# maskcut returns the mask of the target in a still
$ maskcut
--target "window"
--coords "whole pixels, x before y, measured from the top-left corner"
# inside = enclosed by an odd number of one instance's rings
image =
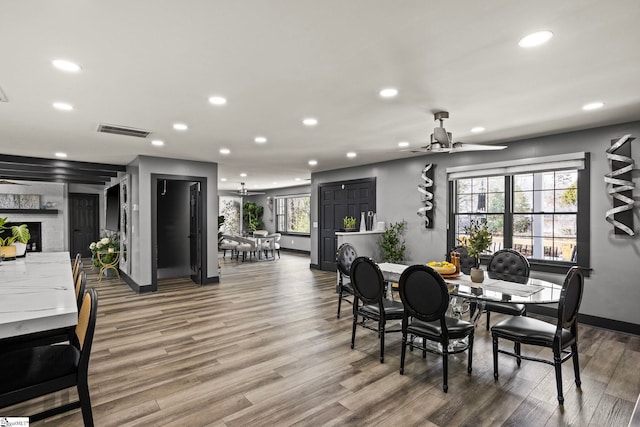
[[[310,234],[310,195],[296,195],[294,196],[280,196],[276,197],[276,226],[277,232],[288,234]]]
[[[565,272],[568,265],[579,265],[588,270],[589,258],[589,241],[588,237],[589,217],[589,185],[588,156],[582,152],[579,163],[574,160],[544,162],[547,158],[523,160],[512,165],[498,163],[461,168],[451,168],[447,170],[451,184],[452,201],[448,239],[450,248],[466,237],[466,229],[472,220],[486,221],[493,238],[487,255],[503,248],[512,248],[522,253],[530,260],[533,269],[554,272]]]

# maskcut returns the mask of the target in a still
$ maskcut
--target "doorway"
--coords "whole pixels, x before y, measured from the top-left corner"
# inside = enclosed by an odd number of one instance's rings
[[[99,194],[69,193],[69,207],[70,253],[73,257],[76,253],[80,253],[82,258],[91,258],[92,254],[89,245],[93,242],[97,242],[99,235]]]
[[[156,290],[158,279],[185,277],[190,277],[192,281],[198,284],[202,284],[206,273],[206,264],[202,262],[206,259],[206,223],[203,219],[206,214],[206,177],[196,177],[152,174],[152,197],[151,206],[154,207],[152,214],[152,246],[153,250],[152,265],[152,276],[153,286]]]
[[[349,215],[359,221],[361,212],[376,211],[376,177],[349,181],[322,184],[318,185],[319,215],[320,234],[318,241],[319,266],[322,271],[336,271],[336,265],[335,258],[337,250],[337,239],[335,232],[343,229],[343,218]]]

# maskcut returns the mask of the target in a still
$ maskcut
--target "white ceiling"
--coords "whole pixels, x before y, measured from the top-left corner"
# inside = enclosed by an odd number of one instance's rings
[[[640,0],[450,1],[394,0],[194,0],[186,2],[150,0],[74,1],[2,1],[0,33],[0,86],[10,102],[0,102],[0,152],[6,154],[53,158],[56,151],[67,152],[69,160],[126,164],[139,154],[220,163],[221,189],[236,189],[245,180],[249,189],[290,186],[318,171],[417,155],[398,151],[397,142],[407,140],[415,147],[426,143],[434,126],[433,113],[444,109],[451,113],[444,126],[459,140],[472,143],[502,143],[523,138],[640,119]],[[149,139],[100,134],[95,131],[100,122],[152,130]],[[553,30],[555,37],[545,46],[524,50],[517,43],[522,36],[539,29]],[[83,67],[79,74],[64,73],[51,66],[51,59],[71,59]],[[397,87],[399,94],[395,99],[381,99],[377,92],[384,87]],[[50,106],[55,100],[72,103],[75,111],[61,113]],[[602,110],[582,112],[581,105],[599,100],[606,103]],[[207,101],[212,94],[225,96],[229,104],[218,108]],[[315,116],[320,122],[314,129],[302,126],[301,119]],[[189,130],[181,133],[171,129],[174,122],[188,123]],[[264,146],[252,142],[258,134],[269,138]],[[148,143],[157,137],[167,144],[159,149]],[[481,135],[469,132],[474,125],[487,128]],[[357,151],[356,159],[346,159],[346,151]],[[232,151],[225,157],[218,152],[224,146]],[[309,158],[319,161],[316,167],[307,166]]]

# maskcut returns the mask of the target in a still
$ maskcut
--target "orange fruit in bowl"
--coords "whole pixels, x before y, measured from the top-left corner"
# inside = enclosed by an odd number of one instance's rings
[[[456,269],[455,265],[449,262],[445,261],[432,261],[427,263],[428,266],[434,269],[439,273],[443,275],[455,274]]]

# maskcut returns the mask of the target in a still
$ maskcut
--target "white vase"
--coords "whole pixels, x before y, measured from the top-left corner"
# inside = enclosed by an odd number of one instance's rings
[[[25,256],[26,252],[26,247],[28,246],[24,243],[18,242],[14,242],[12,245],[16,247],[16,256],[19,257]]]
[[[470,277],[472,282],[477,283],[482,283],[484,279],[484,270],[477,268],[471,268],[470,273]]]
[[[366,212],[361,212],[360,229],[359,231],[361,232],[365,232],[366,230],[365,213]]]

